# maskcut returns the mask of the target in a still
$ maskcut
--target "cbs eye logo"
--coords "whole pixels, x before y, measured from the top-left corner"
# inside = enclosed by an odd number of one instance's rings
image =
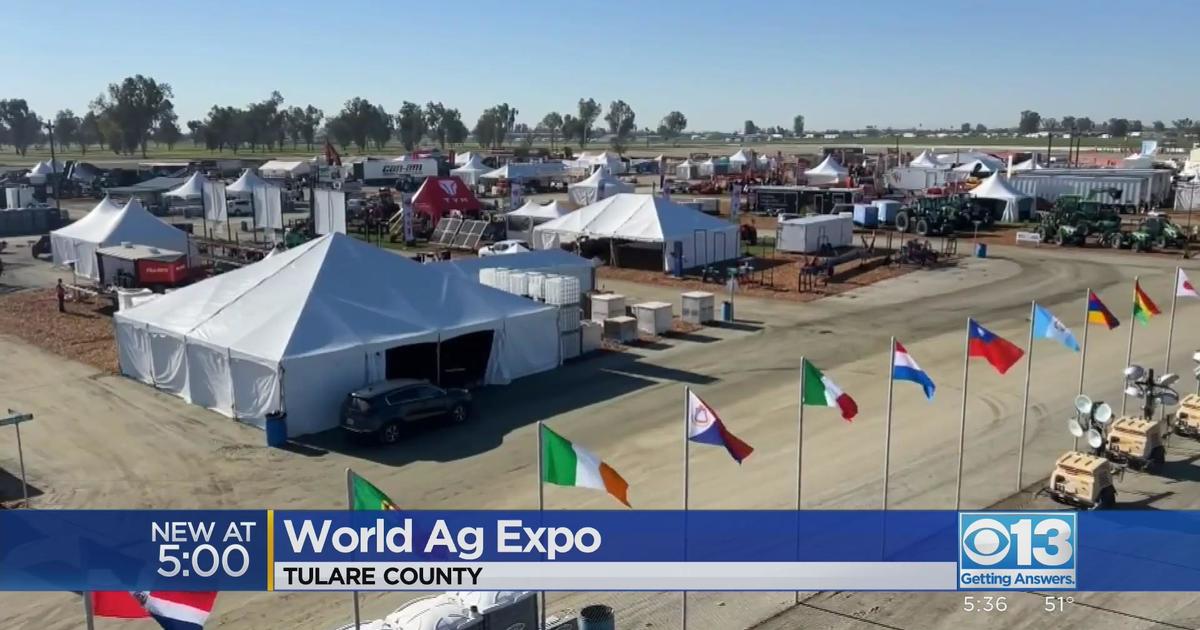
[[[978,514],[962,514],[960,525],[961,556],[960,561],[963,566],[1006,568],[1059,568],[1074,565],[1075,533],[1075,514],[1044,514],[1022,513],[984,515]]]
[[[998,563],[1005,558],[1011,545],[1011,539],[1004,525],[993,519],[980,519],[967,526],[962,533],[962,545],[963,553],[973,562],[979,565],[990,566]]]

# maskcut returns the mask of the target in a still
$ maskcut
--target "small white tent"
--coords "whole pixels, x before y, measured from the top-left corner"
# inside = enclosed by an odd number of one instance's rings
[[[197,171],[190,176],[183,184],[163,194],[164,197],[185,200],[199,200],[203,194],[204,186],[209,182],[204,175]]]
[[[297,160],[271,160],[259,166],[259,171],[263,177],[277,179],[285,179],[295,177],[300,177],[311,173],[311,167],[309,162]]]
[[[230,193],[247,195],[258,189],[273,186],[267,182],[250,169],[245,169],[239,179],[226,187],[226,192]]]
[[[924,150],[914,159],[910,161],[909,166],[915,168],[924,168],[928,169],[943,168],[946,166],[939,161],[931,154],[929,150]]]
[[[121,373],[220,413],[261,427],[270,412],[285,411],[290,437],[338,427],[340,408],[348,392],[390,378],[478,379],[491,384],[554,368],[561,362],[556,309],[474,283],[437,267],[419,264],[336,232],[230,272],[207,279],[114,315]]]
[[[749,167],[754,168],[754,163],[753,159],[745,149],[740,149],[729,158],[730,170],[733,171],[742,171]]]
[[[1003,203],[1003,213],[1000,220],[1009,223],[1016,222],[1031,215],[1032,198],[1014,189],[1000,173],[982,180],[984,181],[968,192],[970,196],[982,199],[996,200]]]
[[[568,187],[568,199],[579,207],[596,202],[620,193],[634,193],[634,187],[617,179],[604,169],[600,169],[584,180]]]
[[[493,169],[484,164],[478,155],[471,154],[470,160],[458,167],[450,170],[450,175],[459,177],[466,185],[473,186],[479,184],[484,174],[491,172]]]
[[[988,174],[995,172],[995,165],[979,159],[975,159],[953,168],[956,173],[967,174],[971,174],[977,172]]]
[[[675,242],[681,243],[683,270],[735,258],[740,250],[738,226],[713,217],[686,206],[679,205],[661,197],[645,194],[619,194],[607,199],[588,205],[562,217],[542,224],[534,228],[533,246],[539,249],[552,249],[563,243],[576,241],[581,236],[647,243],[661,243],[664,271],[671,271],[674,264],[672,254]]]
[[[506,214],[510,217],[524,217],[547,220],[552,219],[556,219],[571,212],[571,211],[557,201],[550,201],[549,203],[542,205],[531,200],[519,208]]]
[[[76,275],[95,281],[100,280],[96,257],[96,250],[125,242],[191,254],[192,250],[187,233],[162,221],[147,211],[137,198],[132,198],[122,207],[116,207],[107,197],[81,220],[52,232],[50,236],[54,264],[63,265],[74,262]]]
[[[679,179],[684,179],[688,180],[692,179],[696,179],[700,177],[700,166],[689,159],[686,159],[675,167],[675,176]]]
[[[847,178],[848,172],[832,155],[828,155],[822,162],[815,167],[806,171],[805,174],[809,184],[815,185],[828,184],[835,184]]]
[[[1031,158],[1013,165],[1012,170],[1015,171],[1022,171],[1043,170],[1046,168],[1039,163],[1033,158]]]
[[[454,165],[459,166],[469,163],[474,160],[481,159],[478,153],[472,152],[464,152],[455,154]]]

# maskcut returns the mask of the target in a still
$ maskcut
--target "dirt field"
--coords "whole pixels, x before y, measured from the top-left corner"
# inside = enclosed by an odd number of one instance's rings
[[[347,446],[333,436],[316,436],[293,450],[268,449],[261,432],[83,363],[67,361],[0,332],[0,404],[36,415],[23,434],[35,508],[340,508],[344,503],[343,469],[350,465],[410,509],[529,508],[536,505],[535,424],[540,419],[601,456],[629,480],[635,509],[667,509],[679,506],[678,401],[683,383],[697,389],[738,435],[758,450],[740,468],[718,449],[692,449],[693,508],[788,509],[794,501],[796,380],[801,355],[813,361],[858,401],[861,413],[851,424],[816,408],[805,418],[804,508],[873,508],[879,505],[888,336],[896,335],[939,385],[932,403],[911,388],[896,386],[890,497],[893,509],[944,508],[953,506],[964,323],[972,315],[997,333],[1023,346],[1030,300],[1036,299],[1080,333],[1083,291],[1092,287],[1121,319],[1127,319],[1133,274],[1166,310],[1176,261],[1159,256],[1115,256],[1108,251],[996,247],[988,259],[966,258],[956,267],[917,272],[810,303],[740,298],[736,325],[704,328],[682,338],[614,353],[478,393],[480,414],[466,425],[427,433],[390,449]],[[770,629],[890,627],[909,630],[975,628],[1150,628],[1199,626],[1196,596],[1189,594],[1076,594],[1078,605],[1050,620],[1036,613],[1036,596],[1012,594],[1014,609],[1004,616],[974,616],[961,612],[961,596],[815,593],[794,609],[791,594],[694,593],[689,628],[727,630],[762,624]],[[1021,412],[1023,365],[1000,377],[979,361],[971,366],[963,506],[981,508],[1011,496],[1018,486],[1015,460]],[[1035,483],[1072,440],[1061,427],[1076,390],[1078,355],[1040,341],[1033,372],[1023,486]],[[266,628],[332,629],[351,615],[347,595],[227,594],[221,595],[208,627],[247,630]],[[1167,476],[1127,474],[1120,491],[1136,505],[1162,509],[1200,509],[1200,485],[1193,471],[1199,445],[1172,442]],[[599,601],[615,606],[620,627],[675,628],[679,623],[679,594],[563,593],[550,595],[551,612]],[[82,625],[79,598],[63,593],[0,594],[0,628],[76,629]],[[1085,388],[1094,398],[1116,400],[1126,346],[1125,327],[1116,332],[1091,330]],[[1181,303],[1172,368],[1186,372],[1200,340],[1200,304]],[[1134,361],[1161,365],[1166,335],[1165,316],[1137,329]],[[546,487],[549,508],[612,508],[604,493]],[[678,289],[606,279],[603,284],[641,298],[678,299]],[[364,594],[365,618],[379,618],[406,600],[400,595]],[[16,458],[11,432],[0,432],[0,469],[14,474]],[[118,630],[131,624],[101,620],[97,630]],[[1195,278],[1200,267],[1184,261]]]

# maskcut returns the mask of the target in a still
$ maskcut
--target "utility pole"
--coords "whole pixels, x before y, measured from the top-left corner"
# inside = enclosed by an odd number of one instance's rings
[[[53,187],[56,210],[61,210],[59,199],[59,181],[57,169],[57,164],[55,156],[54,139],[54,126],[52,122],[46,122],[45,126],[48,131],[51,157],[51,162],[53,181]]]

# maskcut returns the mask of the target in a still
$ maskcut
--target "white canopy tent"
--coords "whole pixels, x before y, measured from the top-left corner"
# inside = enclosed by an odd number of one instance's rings
[[[940,168],[945,168],[946,165],[933,156],[929,150],[924,150],[914,159],[910,161],[909,166],[915,168],[925,168],[929,169]]]
[[[285,179],[295,177],[300,177],[311,173],[311,167],[309,162],[297,160],[271,160],[259,166],[259,171],[263,177],[277,179]]]
[[[624,173],[626,169],[624,161],[616,154],[607,151],[603,151],[596,154],[582,153],[575,159],[575,168],[582,171],[586,174],[599,169],[607,169],[609,173],[619,174]]]
[[[700,177],[700,166],[689,159],[686,159],[675,167],[675,174],[678,179],[695,179]]]
[[[473,186],[479,184],[483,176],[493,170],[482,162],[478,155],[472,154],[470,160],[457,168],[450,170],[450,175],[459,177],[466,185]]]
[[[498,180],[503,179],[521,181],[519,180],[560,177],[565,175],[565,168],[562,162],[541,162],[539,163],[509,163],[497,169],[491,170],[480,176],[481,179],[493,179]]]
[[[837,183],[847,178],[848,174],[848,170],[841,165],[832,155],[828,155],[822,162],[815,167],[806,171],[805,174],[809,184],[816,185]]]
[[[121,373],[227,416],[262,426],[268,413],[286,411],[290,437],[338,427],[340,407],[350,391],[390,378],[452,375],[459,368],[478,371],[484,383],[495,384],[556,367],[561,361],[555,309],[483,286],[433,266],[422,265],[341,234],[330,234],[250,265],[204,280],[115,315]]]
[[[479,154],[474,152],[464,152],[455,154],[454,165],[460,166],[481,158]]]
[[[674,264],[672,260],[673,243],[681,242],[683,270],[734,258],[739,255],[740,245],[737,226],[658,196],[622,193],[586,206],[562,217],[534,227],[534,247],[540,249],[557,248],[561,243],[576,241],[580,236],[662,244],[664,270],[671,271]]]
[[[147,211],[137,198],[132,198],[123,206],[118,206],[106,197],[83,218],[50,234],[53,261],[57,265],[75,264],[75,275],[99,282],[100,278],[96,258],[96,251],[102,247],[118,245],[124,242],[186,253],[190,255],[192,251],[187,233],[162,221]]]
[[[614,177],[604,169],[600,169],[584,180],[568,186],[568,199],[573,203],[579,206],[584,206],[621,193],[633,193],[635,189],[633,185],[625,183]]]
[[[1039,163],[1033,158],[1031,158],[1011,166],[1013,171],[1022,171],[1043,170],[1046,168]]]
[[[537,219],[556,219],[571,212],[572,211],[557,201],[551,201],[545,204],[539,204],[531,200],[519,208],[506,214],[510,217],[527,217]]]
[[[240,177],[233,183],[226,186],[226,192],[241,195],[249,195],[256,189],[269,187],[273,185],[263,179],[251,169],[245,169]]]
[[[995,172],[995,165],[978,159],[975,159],[957,166],[952,169],[955,173],[968,174],[977,172],[987,173],[989,174]]]
[[[164,197],[185,200],[198,200],[202,197],[205,186],[209,182],[204,175],[197,171],[192,174],[183,184],[163,194]]]
[[[753,168],[755,164],[754,160],[750,154],[744,149],[740,149],[729,158],[730,169],[736,171],[741,171],[749,167]]]
[[[1023,218],[1031,215],[1032,198],[1014,189],[1002,175],[996,174],[985,179],[968,193],[972,197],[994,200],[1003,202],[1003,213],[1000,220],[1004,222],[1017,222]]]
[[[1003,170],[1005,166],[1005,162],[985,152],[974,150],[964,150],[951,153],[946,153],[938,154],[935,159],[943,164],[964,164],[976,160],[981,161],[988,166],[991,171],[996,172]]]

